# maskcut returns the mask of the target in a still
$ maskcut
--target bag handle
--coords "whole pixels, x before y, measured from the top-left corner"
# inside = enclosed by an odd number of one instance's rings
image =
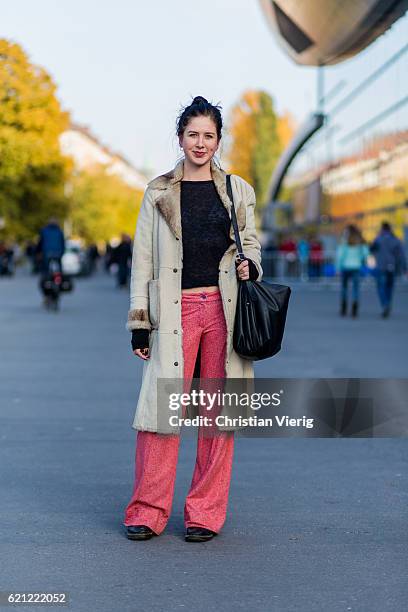
[[[227,188],[227,192],[232,204],[231,211],[231,220],[235,236],[235,238],[238,250],[238,257],[242,260],[246,259],[242,249],[241,239],[240,238],[237,221],[234,202],[231,181],[231,175],[227,174],[226,178]]]

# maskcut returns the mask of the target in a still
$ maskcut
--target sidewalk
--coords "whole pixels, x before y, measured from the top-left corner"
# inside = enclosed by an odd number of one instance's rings
[[[55,592],[68,591],[72,610],[106,612],[195,610],[285,612],[381,612],[403,610],[407,599],[407,441],[403,439],[237,439],[228,518],[221,535],[206,544],[187,544],[183,538],[183,503],[194,470],[195,442],[187,438],[182,440],[173,510],[167,529],[160,537],[146,542],[127,541],[121,524],[132,486],[135,431],[131,427],[143,364],[132,356],[125,324],[128,306],[127,293],[114,289],[114,279],[103,275],[77,281],[74,294],[64,297],[59,314],[42,311],[35,278],[19,274],[15,279],[0,279],[1,389],[1,482],[0,539],[3,561],[0,590]],[[365,294],[360,321],[337,317],[337,293],[294,290],[292,297],[283,352],[275,358],[255,365],[257,376],[406,376],[407,350],[406,336],[408,293],[397,294],[393,318],[381,321],[375,294]]]

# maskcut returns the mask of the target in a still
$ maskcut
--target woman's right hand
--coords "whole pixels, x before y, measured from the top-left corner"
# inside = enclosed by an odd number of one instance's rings
[[[136,329],[132,331],[131,345],[134,354],[140,358],[145,360],[149,358],[149,331],[146,329]]]
[[[150,358],[149,352],[149,348],[144,348],[146,349],[136,349],[132,352],[137,356],[144,360],[146,360]]]

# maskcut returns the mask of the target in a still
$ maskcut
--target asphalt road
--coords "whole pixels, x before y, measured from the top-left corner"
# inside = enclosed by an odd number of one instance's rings
[[[127,292],[115,289],[113,279],[104,275],[78,280],[75,292],[65,297],[59,314],[42,311],[35,279],[22,271],[13,279],[0,279],[1,395],[0,591],[68,592],[71,610],[89,612],[184,610],[311,612],[380,612],[405,610],[408,598],[407,561],[407,439],[236,439],[228,519],[220,536],[203,545],[184,542],[183,501],[191,480],[196,442],[188,437],[182,439],[172,517],[163,535],[146,542],[128,542],[122,526],[123,512],[132,491],[135,432],[131,427],[141,375],[141,362],[132,355],[125,324],[128,306]],[[264,377],[407,377],[407,330],[408,292],[399,291],[391,320],[380,320],[375,293],[364,290],[361,318],[357,321],[337,317],[338,296],[333,290],[312,288],[294,290],[283,352],[273,359],[256,365],[256,375]]]

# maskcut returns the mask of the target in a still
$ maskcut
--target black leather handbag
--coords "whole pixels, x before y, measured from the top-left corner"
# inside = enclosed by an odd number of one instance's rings
[[[283,337],[291,289],[287,286],[263,281],[256,281],[247,280],[239,281],[236,311],[233,336],[233,348],[242,358],[255,361],[271,357],[280,351]],[[238,250],[238,254],[241,260],[245,259],[239,234],[233,198],[230,175],[227,175],[227,191],[232,203],[231,212],[231,218]]]

